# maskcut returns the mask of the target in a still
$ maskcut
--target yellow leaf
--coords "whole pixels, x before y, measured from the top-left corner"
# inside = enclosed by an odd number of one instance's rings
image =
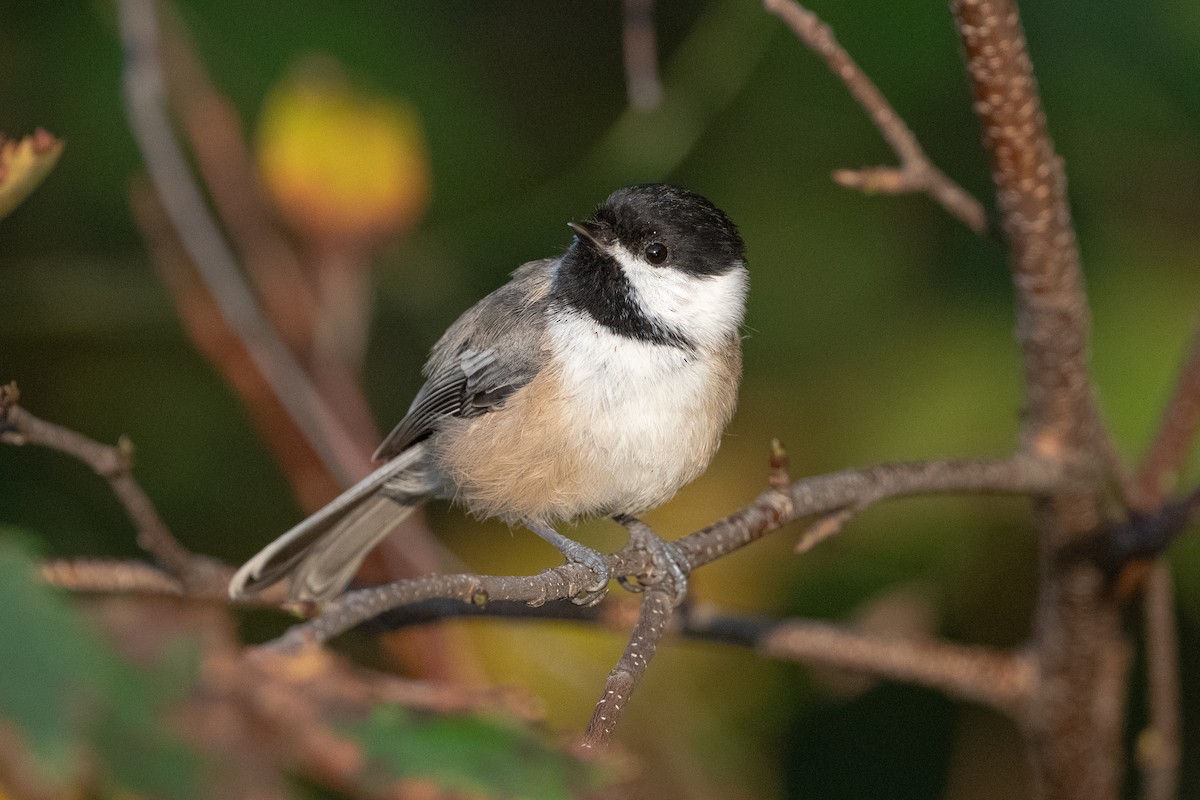
[[[57,161],[63,150],[63,141],[40,128],[33,133],[18,140],[6,140],[0,135],[0,219],[6,217],[43,181]]]
[[[288,222],[304,236],[321,239],[368,239],[395,234],[411,227],[427,209],[430,187],[428,156],[420,119],[416,110],[397,99],[370,95],[351,86],[335,62],[311,59],[301,65],[268,97],[261,115],[258,134],[258,160],[266,186]]]

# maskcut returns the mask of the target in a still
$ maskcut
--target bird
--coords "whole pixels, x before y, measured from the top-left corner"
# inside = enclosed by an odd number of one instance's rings
[[[431,499],[449,499],[476,516],[524,526],[557,548],[568,561],[587,565],[593,580],[572,600],[591,605],[603,597],[611,575],[602,554],[560,533],[555,526],[584,518],[611,517],[660,557],[667,545],[640,522],[639,515],[666,502],[707,468],[735,411],[742,370],[741,333],[749,281],[743,240],[731,218],[700,194],[669,184],[641,184],[615,190],[586,220],[568,223],[575,236],[561,255],[525,263],[501,286],[461,315],[435,344],[423,371],[426,379],[405,415],[374,453],[379,468],[265,547],[238,570],[228,586],[231,597],[244,599],[288,578],[288,603],[322,605],[343,591],[370,550],[415,509]],[[669,569],[679,575],[678,552],[667,547]]]

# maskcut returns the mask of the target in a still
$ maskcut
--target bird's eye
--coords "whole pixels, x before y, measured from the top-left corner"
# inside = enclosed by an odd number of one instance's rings
[[[666,246],[661,243],[656,242],[647,246],[645,250],[645,258],[652,264],[661,264],[668,258],[668,250]]]

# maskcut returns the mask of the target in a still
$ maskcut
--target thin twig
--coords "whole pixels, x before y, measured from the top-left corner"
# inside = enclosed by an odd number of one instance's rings
[[[1146,585],[1143,603],[1145,625],[1149,724],[1137,738],[1137,763],[1142,775],[1142,797],[1146,800],[1174,800],[1179,795],[1180,763],[1182,752],[1181,691],[1179,669],[1179,645],[1176,623],[1174,587],[1169,563],[1161,558],[1151,569]]]
[[[767,657],[863,672],[876,676],[934,688],[950,696],[990,706],[1020,720],[1024,718],[1036,678],[1035,662],[1025,653],[1000,653],[984,647],[863,634],[826,623],[807,621],[791,621],[776,626],[756,643],[758,651]]]
[[[1166,405],[1156,434],[1141,462],[1136,481],[1146,507],[1153,507],[1173,488],[1195,439],[1200,423],[1200,326],[1192,338],[1172,394]]]
[[[299,364],[264,317],[225,240],[211,216],[177,140],[164,102],[164,78],[158,56],[157,11],[154,0],[119,0],[118,22],[125,55],[123,80],[127,117],[153,182],[186,249],[229,325],[247,347],[249,355],[309,444],[340,483],[346,485],[365,471],[361,453],[336,417],[328,409]]]
[[[180,581],[153,566],[136,561],[103,559],[67,559],[44,562],[39,567],[40,579],[49,585],[75,592],[126,593],[179,596],[189,594]],[[227,591],[220,593],[228,595]]]
[[[64,453],[82,462],[107,481],[137,531],[137,541],[162,567],[188,587],[202,588],[217,585],[227,586],[231,572],[217,561],[192,553],[178,542],[159,516],[152,502],[132,476],[132,446],[126,438],[116,447],[102,444],[69,429],[39,419],[18,405],[19,394],[14,382],[0,388],[0,442],[15,445],[39,445]]]
[[[45,584],[72,592],[84,594],[114,594],[182,597],[186,599],[231,604],[241,607],[279,608],[285,597],[282,587],[276,587],[252,597],[231,600],[228,594],[228,583],[235,570],[222,564],[213,563],[214,574],[211,580],[186,584],[156,567],[138,561],[114,559],[71,558],[46,561],[39,565],[39,577]]]
[[[628,98],[632,107],[640,111],[649,111],[658,107],[662,100],[663,89],[659,71],[654,18],[654,0],[623,0],[623,54]]]
[[[1011,458],[990,460],[944,460],[890,463],[859,470],[850,470],[807,478],[792,483],[787,494],[769,489],[749,506],[725,519],[676,542],[695,568],[724,555],[795,519],[828,514],[849,508],[861,509],[890,497],[963,492],[1037,494],[1086,480],[1086,474],[1077,475],[1063,465],[1019,455]]]
[[[1148,679],[1146,688],[1150,722],[1138,738],[1137,763],[1142,775],[1142,794],[1148,800],[1173,800],[1178,796],[1182,750],[1181,692],[1176,610],[1170,563],[1160,557],[1152,566],[1138,574],[1141,585]],[[1137,492],[1131,503],[1135,511],[1147,512],[1159,507],[1177,480],[1200,426],[1200,330],[1199,326],[1193,336],[1171,396],[1166,405],[1158,429],[1139,466],[1135,484]],[[1200,490],[1192,495],[1189,523],[1194,520],[1200,496]]]
[[[950,214],[979,234],[987,229],[987,215],[979,201],[937,168],[929,159],[911,131],[871,80],[837,41],[832,30],[812,12],[792,0],[763,0],[766,10],[782,19],[812,51],[825,60],[831,70],[843,83],[871,118],[900,160],[899,168],[882,167],[869,169],[835,171],[832,178],[841,185],[871,193],[926,192]]]
[[[635,688],[640,681],[671,619],[675,606],[675,596],[669,587],[651,586],[644,591],[639,616],[622,657],[607,678],[604,692],[594,711],[585,731],[582,744],[586,748],[603,748],[609,744],[622,712]]]

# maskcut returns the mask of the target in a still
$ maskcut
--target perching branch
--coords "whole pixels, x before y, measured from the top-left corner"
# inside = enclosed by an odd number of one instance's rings
[[[894,497],[950,493],[999,493],[1036,494],[1086,481],[1086,475],[1078,474],[1065,465],[1020,455],[1006,459],[986,460],[944,460],[890,463],[859,470],[850,470],[794,481],[785,493],[774,489],[763,493],[748,507],[721,521],[676,542],[695,567],[708,563],[795,519],[832,514],[848,508],[857,512],[879,501]],[[801,538],[802,546],[809,540]]]
[[[0,442],[13,445],[39,445],[64,453],[82,462],[107,481],[137,531],[137,541],[159,564],[186,587],[204,590],[218,585],[226,587],[233,572],[214,560],[194,554],[179,543],[159,516],[151,501],[132,476],[132,444],[125,438],[115,447],[99,443],[71,430],[42,420],[32,415],[18,404],[19,393],[15,382],[0,387]]]
[[[886,464],[862,470],[845,471],[796,481],[784,491],[770,488],[748,506],[725,519],[673,542],[694,569],[736,551],[794,519],[831,512],[850,505],[864,506],[886,498],[939,493],[970,492],[1033,494],[1053,490],[1074,479],[1062,465],[1021,456],[1008,459],[985,461],[955,460]],[[515,577],[466,574],[422,577],[346,593],[325,605],[319,616],[288,631],[276,644],[286,648],[324,642],[390,609],[439,597],[469,602],[522,601],[535,605],[576,596],[591,575],[583,565],[567,564],[530,576]],[[605,556],[612,574],[641,583],[653,583],[654,564],[645,550],[628,545],[620,551]]]
[[[730,553],[795,519],[849,507],[861,508],[888,497],[950,492],[1044,493],[1075,479],[1061,464],[1021,456],[995,461],[945,461],[898,463],[816,477],[784,485],[777,479],[786,473],[786,457],[776,445],[771,458],[773,485],[749,506],[726,519],[674,542],[692,570]],[[591,577],[590,570],[581,564],[566,564],[532,576],[439,575],[401,581],[346,593],[327,604],[316,618],[293,627],[271,645],[271,649],[293,653],[324,642],[391,609],[441,598],[480,605],[495,601],[521,601],[535,607],[576,596]],[[584,740],[588,746],[602,746],[611,736],[619,711],[637,684],[670,617],[669,587],[656,585],[655,564],[647,551],[633,543],[606,557],[611,573],[647,587],[638,619],[625,654],[611,675]],[[966,662],[952,658],[930,682],[950,684],[959,679],[962,696],[982,697],[976,676],[955,666]],[[929,652],[900,649],[890,660],[879,662],[884,675],[897,676]],[[860,655],[855,665],[864,670],[875,656]],[[1011,698],[993,704],[1012,705]]]
[[[765,9],[785,22],[810,50],[825,60],[830,69],[845,85],[857,102],[863,107],[900,160],[899,168],[881,167],[857,170],[836,170],[832,178],[841,185],[871,193],[899,194],[917,192],[927,193],[949,213],[979,234],[987,229],[987,214],[979,202],[932,163],[908,127],[876,86],[838,42],[831,28],[810,11],[792,0],[764,0]]]

